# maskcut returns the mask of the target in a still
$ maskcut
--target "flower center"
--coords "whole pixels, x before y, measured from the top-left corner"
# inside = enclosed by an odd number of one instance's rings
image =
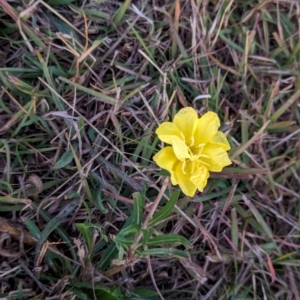
[[[202,153],[205,144],[200,144],[196,146],[194,145],[192,145],[188,146],[188,151],[190,155],[190,157],[184,160],[186,161],[183,162],[182,169],[183,173],[186,174],[186,166],[190,161],[192,164],[192,170],[190,170],[192,173],[196,171],[196,168],[198,168],[200,163],[201,164],[204,165],[209,166],[209,164],[203,161],[201,158],[208,158],[209,156],[205,154]]]
[[[196,146],[190,146],[189,149],[190,156],[189,160],[194,161],[202,162],[203,163],[200,158],[203,157],[207,158],[208,156],[202,153],[203,149],[205,145],[206,144],[200,144]]]

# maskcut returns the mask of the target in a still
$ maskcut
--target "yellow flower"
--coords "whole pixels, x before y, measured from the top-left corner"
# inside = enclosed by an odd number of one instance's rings
[[[210,171],[219,172],[226,166],[230,165],[231,161],[228,156],[227,151],[230,150],[230,146],[224,133],[217,130],[220,126],[220,121],[216,113],[208,112],[199,119],[196,111],[191,106],[180,110],[175,116],[172,122],[164,122],[155,130],[160,140],[170,145],[159,151],[153,158],[158,166],[170,172],[171,176],[171,181],[173,185],[179,185],[184,194],[193,198],[197,189],[202,192],[206,185]]]

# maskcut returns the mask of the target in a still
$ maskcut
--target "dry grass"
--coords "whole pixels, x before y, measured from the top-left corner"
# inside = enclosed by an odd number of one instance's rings
[[[6,299],[283,299],[300,299],[299,245],[300,231],[299,182],[300,150],[300,44],[299,1],[233,1],[91,1],[57,0],[22,2],[0,0],[0,212],[0,297]],[[174,187],[163,181],[166,174],[152,162],[152,156],[161,146],[154,132],[159,123],[171,118],[182,106],[193,106],[200,114],[211,109],[219,114],[232,146],[231,157],[234,164],[219,174],[213,174],[205,191],[192,199],[185,197]]]

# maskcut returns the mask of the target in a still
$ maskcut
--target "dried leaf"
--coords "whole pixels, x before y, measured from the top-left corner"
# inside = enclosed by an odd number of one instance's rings
[[[35,190],[30,189],[28,192],[28,196],[29,195],[35,196],[39,194],[43,191],[43,183],[39,176],[33,174],[29,176],[29,177],[26,181],[26,183],[28,183],[34,186],[35,188]]]

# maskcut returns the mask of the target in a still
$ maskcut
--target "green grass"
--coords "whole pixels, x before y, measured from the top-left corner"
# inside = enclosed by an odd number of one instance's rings
[[[53,0],[30,2],[0,0],[0,294],[0,298],[11,299],[272,299],[300,299],[299,247],[300,235],[300,199],[299,190],[300,172],[300,52],[298,14],[300,7],[299,1],[159,1],[95,1]],[[154,132],[160,123],[171,119],[182,106],[192,106],[201,114],[209,110],[217,112],[232,147],[230,155],[234,164],[220,173],[212,174],[205,191],[191,200],[164,179],[166,174],[155,165],[151,158],[162,147]]]

